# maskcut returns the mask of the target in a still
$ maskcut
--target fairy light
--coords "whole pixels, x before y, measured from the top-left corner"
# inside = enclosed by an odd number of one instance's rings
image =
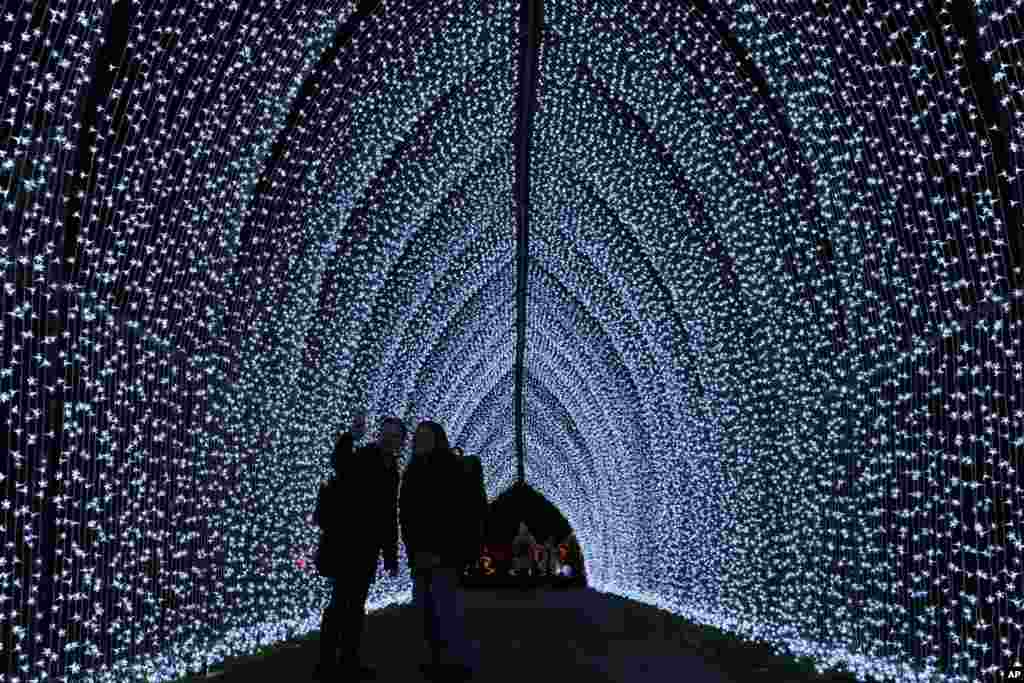
[[[1020,660],[1020,602],[959,570],[978,566],[988,577],[1007,576],[1019,563],[1019,544],[985,532],[995,522],[985,510],[1019,503],[1013,459],[1020,449],[1020,366],[1014,357],[1020,322],[1009,315],[1006,275],[1006,226],[997,223],[992,172],[984,173],[984,139],[952,82],[945,83],[927,33],[901,36],[925,21],[924,8],[796,6],[714,4],[714,10],[764,75],[771,92],[754,92],[710,18],[700,11],[649,2],[625,8],[602,2],[582,8],[547,2],[533,173],[531,307],[528,479],[566,512],[588,554],[588,579],[595,587],[639,599],[859,674],[922,681],[936,667],[945,680],[979,680]],[[1018,27],[1005,4],[978,8],[979,48],[1011,63]],[[561,375],[575,363],[592,382],[576,381],[580,407],[578,442],[555,419],[569,404]],[[674,324],[647,272],[662,278],[686,325],[688,342],[666,343],[658,336]],[[578,463],[587,498],[570,496],[557,457]],[[764,96],[780,103],[800,146],[789,148]],[[814,190],[823,226],[800,225],[806,189]],[[987,254],[980,264],[934,252],[953,242]],[[732,288],[710,256],[722,243],[739,278]],[[952,172],[976,202],[972,211],[942,183]],[[939,104],[904,119],[902,93]],[[966,421],[935,414],[934,397],[954,402]],[[797,244],[797,274],[776,255],[785,243]],[[798,187],[798,164],[808,164],[819,189]],[[1001,420],[1001,431],[977,421],[983,406]],[[829,258],[810,230],[822,227],[830,232]],[[686,344],[698,356],[697,378],[679,352]],[[654,152],[644,127],[671,153],[668,161]],[[1003,70],[998,92],[1020,91]],[[842,329],[830,283],[835,281],[845,318]],[[957,349],[943,347],[942,326],[948,326]],[[951,41],[958,37],[947,16],[940,23]],[[596,359],[582,360],[596,344],[608,349]],[[987,554],[972,565],[970,549]],[[882,47],[902,61],[882,60]],[[872,99],[883,108],[876,124]]]
[[[978,682],[1021,662],[1022,394],[1020,292],[1008,289],[1008,198],[1000,196],[997,171],[1019,192],[1019,126],[1012,124],[1007,168],[1001,170],[966,76],[969,56],[949,0],[928,18],[926,4],[710,2],[710,12],[673,3],[546,2],[532,138],[525,437],[528,481],[562,510],[580,539],[590,584],[866,677]],[[443,3],[397,0],[357,21],[355,2],[104,5],[71,1],[58,8],[32,7],[0,14],[0,184],[3,188],[0,403],[7,456],[0,471],[0,667],[8,681],[166,681],[318,627],[326,591],[307,561],[317,535],[307,520],[333,438],[357,405],[407,420],[438,418],[466,453],[479,454],[491,498],[515,481],[512,419],[516,289],[513,150],[518,60],[518,2]],[[1000,120],[1019,119],[1019,0],[973,2],[981,64],[991,72]],[[342,28],[355,26],[269,170],[267,161],[302,85]],[[370,608],[409,600],[409,576],[379,577],[370,594]],[[62,262],[66,226],[81,218],[74,262]],[[113,70],[112,86],[91,104],[101,68]],[[131,20],[120,46],[111,23],[126,11]],[[95,136],[78,123],[95,106]]]

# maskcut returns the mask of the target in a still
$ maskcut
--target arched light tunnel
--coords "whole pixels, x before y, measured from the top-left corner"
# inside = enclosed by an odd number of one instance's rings
[[[354,409],[442,422],[454,442],[481,458],[489,498],[525,480],[565,514],[586,553],[589,586],[872,678],[986,681],[1022,663],[1022,320],[1020,0],[932,0],[912,3],[526,0],[339,2],[67,2],[11,4],[0,18],[3,360],[0,378],[5,453],[0,482],[0,669],[12,680],[123,681],[144,673],[159,681],[319,626],[323,588],[305,560],[317,536],[307,520],[334,436]],[[408,600],[409,573],[374,583],[371,606]]]

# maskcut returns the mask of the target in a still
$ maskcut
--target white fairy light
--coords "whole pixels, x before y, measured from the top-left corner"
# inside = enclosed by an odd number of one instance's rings
[[[1007,169],[995,169],[994,140],[966,80],[971,62],[948,0],[928,19],[925,4],[710,2],[714,17],[675,3],[547,0],[531,148],[525,439],[527,480],[564,511],[581,541],[590,584],[866,677],[979,682],[1022,661],[1020,456],[1024,447],[1020,291],[1008,291],[1008,215],[997,174],[1019,192],[1020,126],[1010,129]],[[121,3],[72,3],[0,15],[0,186],[3,190],[0,399],[8,455],[0,477],[1,668],[12,680],[123,681],[136,674],[161,682],[318,627],[325,591],[307,562],[316,534],[307,520],[334,434],[348,423],[350,406],[441,422],[468,454],[480,454],[491,497],[514,482],[515,278],[514,147],[519,48],[518,2],[385,2],[340,50],[264,178],[292,104],[340,27],[354,25],[355,2],[132,3],[126,43],[111,65],[105,44]],[[973,2],[981,67],[991,71],[998,117],[1015,123],[1020,93],[1018,1]],[[376,582],[370,607],[408,600],[408,576]],[[81,218],[74,261],[65,263],[61,237]],[[91,105],[90,93],[110,76],[112,89]],[[95,104],[95,135],[79,122]]]

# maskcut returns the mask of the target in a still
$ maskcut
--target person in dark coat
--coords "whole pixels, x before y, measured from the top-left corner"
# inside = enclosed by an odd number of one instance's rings
[[[560,569],[559,556],[554,536],[549,536],[544,546],[545,550],[544,552],[545,560],[544,571],[547,576],[553,579],[558,576]]]
[[[467,561],[467,554],[478,552],[470,549],[479,528],[478,521],[470,516],[476,501],[463,465],[452,451],[443,428],[435,422],[425,420],[417,428],[414,441],[414,453],[403,477],[399,500],[401,533],[407,552],[407,560],[414,579],[413,602],[423,615],[425,639],[430,651],[430,663],[420,667],[428,677],[444,677],[448,680],[463,680],[472,675],[471,655],[463,624],[463,601],[458,574]]]
[[[350,453],[354,437],[349,433],[340,436],[335,453],[337,475],[328,486],[331,502],[329,515],[319,509],[314,520],[323,530],[321,541],[324,564],[333,568],[334,582],[331,601],[324,613],[320,639],[321,651],[317,675],[323,681],[339,673],[352,674],[365,678],[374,676],[376,671],[360,662],[359,653],[365,618],[365,603],[371,586],[375,581],[379,557],[383,553],[385,567],[394,578],[398,571],[398,534],[396,506],[399,480],[394,461],[405,439],[405,426],[399,418],[387,417],[382,421],[377,441]],[[335,658],[339,644],[342,650],[340,662]]]
[[[461,448],[455,448],[455,453],[458,459],[462,462],[464,473],[468,480],[468,484],[472,494],[471,507],[466,511],[467,525],[473,532],[473,522],[476,522],[475,533],[471,533],[467,540],[466,565],[474,565],[479,561],[484,535],[484,528],[488,510],[488,503],[480,458],[476,456],[465,456]],[[469,568],[464,565],[463,570]]]
[[[526,579],[532,575],[535,569],[535,563],[533,557],[533,549],[537,544],[536,540],[529,530],[525,522],[520,522],[517,536],[513,539],[514,556],[515,554],[514,566],[521,587],[528,587],[530,582]]]

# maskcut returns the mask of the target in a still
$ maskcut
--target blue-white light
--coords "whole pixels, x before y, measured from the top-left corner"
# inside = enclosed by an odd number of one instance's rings
[[[525,431],[527,480],[562,510],[580,539],[590,586],[643,601],[863,676],[979,682],[1022,661],[1022,432],[1021,291],[1008,287],[1010,206],[1021,199],[1021,0],[914,3],[708,1],[708,11],[682,3],[545,0],[536,113],[531,137]],[[7,439],[0,484],[0,679],[8,682],[167,680],[318,627],[326,590],[307,562],[317,535],[308,518],[334,437],[355,407],[444,423],[454,443],[481,457],[491,498],[516,478],[512,413],[516,327],[514,152],[520,42],[516,0],[385,1],[386,9],[362,21],[287,137],[285,153],[266,170],[301,87],[355,10],[355,2],[100,3],[71,0],[41,12],[25,7],[0,15],[0,114],[1,426]],[[409,599],[410,578],[381,575],[371,590],[370,608]],[[995,92],[985,108],[970,82],[988,71]],[[977,36],[964,36],[963,6],[975,12]],[[131,18],[123,46],[112,27],[123,11]],[[68,263],[62,239],[81,221]]]

